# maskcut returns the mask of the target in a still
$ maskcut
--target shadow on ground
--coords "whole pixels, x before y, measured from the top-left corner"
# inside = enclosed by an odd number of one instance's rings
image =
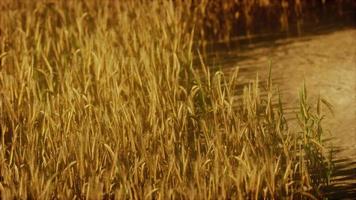
[[[325,196],[325,198],[334,200],[347,199],[356,199],[356,161],[355,157],[353,158],[343,158],[341,159],[335,158],[332,162],[334,166],[333,173],[331,179],[330,185],[322,189],[322,191]],[[333,153],[337,155],[346,149],[337,148],[339,149],[333,150]]]

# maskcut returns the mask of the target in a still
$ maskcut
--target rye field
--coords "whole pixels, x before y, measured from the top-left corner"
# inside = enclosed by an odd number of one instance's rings
[[[322,121],[325,116],[323,111],[330,105],[321,98],[316,102],[308,102],[307,87],[301,88],[299,110],[296,114],[298,129],[289,127],[290,122],[286,119],[277,86],[271,79],[254,81],[243,85],[239,80],[239,67],[229,74],[206,65],[196,41],[203,40],[210,29],[203,26],[210,19],[204,10],[213,9],[207,1],[140,0],[134,1],[108,1],[92,0],[84,1],[2,0],[0,6],[0,199],[317,199],[322,198],[322,187],[327,185],[332,171],[332,164],[322,141],[323,135]]]

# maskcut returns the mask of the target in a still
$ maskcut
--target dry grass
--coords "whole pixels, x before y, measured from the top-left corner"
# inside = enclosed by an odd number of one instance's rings
[[[0,194],[3,199],[140,199],[244,199],[305,198],[319,195],[318,187],[327,183],[329,170],[320,140],[322,133],[320,122],[323,116],[319,105],[315,115],[308,106],[305,91],[301,91],[300,131],[290,130],[283,114],[283,109],[270,80],[266,80],[268,88],[261,89],[255,84],[247,85],[242,94],[236,97],[238,71],[228,76],[219,71],[213,72],[202,62],[193,65],[193,33],[187,13],[191,5],[162,0],[152,1],[124,1],[115,3],[106,1],[66,1],[54,3],[6,0],[1,2],[0,35],[0,136]]]
[[[311,22],[316,22],[320,21],[320,15],[327,13],[334,18],[344,15],[345,8],[351,9],[354,5],[353,0],[324,1],[322,0],[213,0],[192,0],[194,6],[191,6],[195,12],[194,22],[196,26],[200,27],[198,34],[201,37],[211,39],[228,41],[238,34],[244,35],[248,37],[255,35],[278,31],[285,32],[295,31],[300,34],[303,30],[303,26]]]

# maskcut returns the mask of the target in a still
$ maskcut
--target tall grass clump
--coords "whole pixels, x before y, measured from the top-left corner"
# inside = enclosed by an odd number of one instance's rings
[[[213,71],[201,61],[197,65],[193,60],[199,59],[199,53],[193,49],[194,30],[186,14],[191,8],[191,2],[161,0],[151,1],[101,1],[97,0],[81,1],[19,1],[1,0],[0,37],[0,193],[1,199],[227,199],[231,198],[244,199],[300,199],[319,196],[318,188],[327,182],[327,165],[320,139],[322,132],[320,124],[322,117],[321,108],[315,115],[308,105],[306,96],[302,95],[300,118],[301,131],[289,129],[283,113],[283,108],[270,79],[264,89],[253,83],[246,86],[241,94],[237,92],[238,83],[238,69],[232,74],[227,75],[220,71]]]

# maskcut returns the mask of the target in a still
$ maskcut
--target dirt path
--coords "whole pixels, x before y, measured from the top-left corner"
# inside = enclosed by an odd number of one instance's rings
[[[330,130],[335,153],[334,161],[336,166],[335,173],[330,191],[333,193],[332,197],[336,199],[345,198],[349,199],[356,198],[356,29],[352,30],[346,30],[315,37],[307,41],[297,41],[286,46],[278,46],[272,53],[271,58],[275,64],[275,71],[281,72],[282,82],[281,88],[285,88],[283,94],[285,101],[296,105],[297,101],[297,92],[302,86],[304,78],[306,83],[311,100],[316,99],[319,94],[330,102],[334,107],[334,117],[329,116],[324,123],[325,130]]]
[[[333,144],[335,155],[334,159],[335,165],[335,172],[330,189],[331,199],[349,199],[356,198],[356,29],[350,28],[324,34],[288,39],[284,39],[248,47],[244,49],[232,49],[221,54],[227,55],[225,61],[220,63],[227,66],[237,65],[241,67],[243,76],[248,79],[254,77],[257,70],[264,78],[268,69],[268,62],[272,61],[273,69],[273,76],[281,89],[284,101],[289,109],[298,104],[298,92],[302,87],[305,80],[311,102],[315,102],[319,94],[330,102],[334,107],[334,117],[330,113],[324,123],[325,130],[329,130],[333,140],[328,144]]]
[[[334,107],[334,117],[330,115],[325,123],[325,128],[330,130],[334,140],[334,144],[344,149],[341,153],[345,156],[356,156],[356,29],[351,30],[345,30],[336,32],[326,35],[322,35],[298,41],[298,39],[292,43],[287,43],[274,48],[273,47],[263,49],[267,54],[273,64],[274,76],[278,82],[284,99],[287,104],[293,105],[297,105],[298,90],[302,87],[305,80],[311,102],[315,101],[319,94],[330,102]],[[260,73],[264,74],[266,66],[259,69]],[[244,62],[238,64],[243,66]]]

